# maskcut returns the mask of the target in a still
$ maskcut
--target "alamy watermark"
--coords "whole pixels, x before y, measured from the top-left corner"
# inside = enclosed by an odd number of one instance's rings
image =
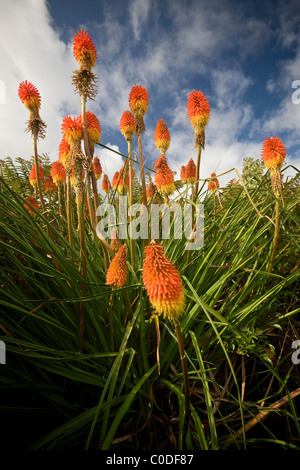
[[[113,229],[118,229],[118,236],[120,240],[125,240],[129,237],[134,240],[139,239],[170,239],[172,230],[174,239],[180,239],[185,238],[187,241],[185,250],[197,250],[203,247],[204,241],[204,205],[186,203],[183,207],[181,204],[174,202],[170,204],[151,204],[147,207],[138,203],[128,207],[128,200],[127,196],[120,196],[118,208],[118,224],[116,208],[113,204],[107,203],[98,206],[97,211],[97,215],[102,218],[97,225],[96,230],[98,237],[103,239],[114,238]]]
[[[300,80],[294,80],[292,83],[292,88],[296,90],[292,93],[291,100],[293,104],[300,104]]]
[[[292,360],[293,364],[297,365],[300,364],[300,340],[295,340],[292,344],[291,348],[293,349],[297,349],[293,352],[292,356]]]

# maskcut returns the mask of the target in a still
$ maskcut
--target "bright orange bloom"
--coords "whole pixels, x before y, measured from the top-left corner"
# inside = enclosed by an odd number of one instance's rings
[[[155,144],[159,151],[164,155],[168,149],[170,144],[170,134],[167,126],[164,120],[160,119],[157,123],[156,130],[155,128],[154,138]]]
[[[109,193],[111,190],[111,184],[107,175],[108,174],[103,174],[102,187],[102,188],[105,193]]]
[[[126,174],[124,174],[124,168],[123,166],[119,172],[119,183],[117,189],[120,194],[123,194],[123,188],[126,193],[129,189],[129,172],[127,167],[126,170]],[[125,179],[124,177],[125,175]]]
[[[29,110],[38,109],[40,108],[41,102],[40,94],[39,94],[38,90],[32,83],[25,80],[19,84],[18,93],[19,96],[22,102]]]
[[[112,179],[112,186],[113,190],[116,190],[120,180],[120,176],[118,171],[117,170],[114,174],[114,175]]]
[[[70,181],[72,185],[72,186],[76,185],[76,177],[75,172],[76,166],[74,165],[72,169],[72,172],[70,176]],[[83,168],[82,167],[81,177],[81,181],[83,181],[85,177],[85,172]]]
[[[97,57],[97,51],[89,34],[85,30],[77,31],[74,37],[73,48],[73,54],[75,58],[78,62],[81,67],[85,69],[90,70],[95,64]]]
[[[69,156],[70,150],[70,146],[64,137],[63,137],[59,145],[59,160],[65,167],[66,163],[66,162]]]
[[[190,120],[192,125],[195,129],[199,131],[203,130],[208,122],[210,115],[210,106],[206,98],[202,92],[193,90],[190,94],[188,99],[187,108],[188,116]]]
[[[73,117],[69,116],[63,119],[61,127],[62,133],[64,138],[69,145],[73,142],[77,142],[81,140],[82,138],[82,128],[81,117],[71,118]]]
[[[264,140],[263,147],[261,155],[262,160],[267,168],[281,167],[283,163],[286,156],[286,152],[285,147],[281,140],[277,136],[275,137],[267,138]]]
[[[129,95],[129,104],[131,109],[134,114],[139,113],[142,115],[146,113],[148,109],[149,99],[148,93],[146,89],[140,85],[135,84],[132,88]]]
[[[54,182],[51,175],[48,175],[44,182],[44,188],[45,192],[49,193],[50,194],[56,191],[57,190],[57,186]]]
[[[162,154],[156,161],[154,168],[155,174],[154,179],[158,192],[163,195],[166,196],[173,193],[175,191],[174,176],[172,172],[167,163],[166,157]]]
[[[152,241],[145,249],[145,256],[143,268],[143,281],[151,303],[153,307],[159,315],[163,315],[163,318],[166,318],[175,323],[184,311],[185,305],[185,298],[180,276],[178,270],[164,254],[162,246]]]
[[[101,127],[98,119],[95,114],[89,111],[86,111],[86,125],[88,137],[88,140],[93,143],[98,143],[100,142],[101,134]],[[80,122],[82,126],[82,118],[83,117],[79,116]]]
[[[62,162],[61,161],[58,161],[54,162],[51,169],[51,174],[50,172],[53,182],[57,185],[59,185],[63,183],[66,179],[66,174],[64,166]]]
[[[217,178],[216,177],[216,173],[213,172],[211,175],[211,179],[209,183],[208,188],[210,192],[213,192],[214,190],[219,188],[219,183]]]
[[[120,122],[120,128],[121,132],[124,136],[126,139],[126,141],[131,142],[132,138],[135,133],[135,120],[134,116],[131,111],[127,110],[128,111],[124,111],[121,117]]]
[[[191,157],[188,163],[185,168],[185,171],[186,181],[191,184],[194,184],[196,180],[196,166],[192,158]]]
[[[122,245],[115,256],[112,260],[110,265],[107,271],[106,278],[106,285],[114,286],[120,288],[124,286],[126,281],[127,275],[127,265],[126,261],[127,247],[126,245]]]
[[[186,168],[183,164],[181,167],[180,179],[185,183],[187,182],[186,177]]]
[[[33,216],[36,216],[36,213],[32,209],[32,206],[36,211],[40,210],[39,209],[38,203],[36,197],[32,196],[28,196],[30,197],[26,197],[25,199],[29,205],[31,206],[28,205],[25,203],[24,204],[25,209]]]
[[[93,164],[93,165],[95,176],[97,180],[101,177],[102,173],[102,167],[100,161],[98,157],[94,157]]]
[[[146,191],[147,199],[148,203],[154,196],[156,191],[156,188],[153,182],[151,181]]]
[[[34,187],[37,183],[36,166],[34,164],[30,172],[29,177],[30,184]],[[44,179],[44,174],[42,166],[39,163],[38,168],[38,172],[39,180],[42,182]]]

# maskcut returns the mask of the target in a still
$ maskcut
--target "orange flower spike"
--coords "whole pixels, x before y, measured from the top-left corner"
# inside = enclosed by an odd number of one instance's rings
[[[111,184],[107,175],[108,174],[103,174],[102,187],[103,191],[107,194],[111,191]]]
[[[121,132],[124,136],[127,142],[131,142],[132,138],[135,133],[135,119],[133,114],[131,111],[127,110],[128,111],[124,111],[121,117],[120,122],[120,128]]]
[[[115,256],[112,260],[110,265],[107,271],[106,278],[106,285],[110,285],[119,288],[123,287],[125,285],[127,276],[127,262],[126,264],[127,246],[123,244],[119,249]]]
[[[213,192],[214,190],[219,188],[219,182],[217,178],[216,177],[216,173],[213,172],[211,175],[211,179],[209,183],[208,188],[210,192]]]
[[[120,176],[118,171],[117,170],[114,174],[114,175],[112,179],[112,186],[113,190],[116,190],[120,180]]]
[[[70,116],[64,118],[61,127],[62,133],[65,140],[69,145],[73,142],[77,142],[81,140],[83,135],[82,132],[82,127],[81,118],[79,117],[73,118]]]
[[[39,109],[41,104],[41,98],[37,88],[31,83],[26,80],[19,84],[18,93],[19,97],[24,105],[30,110]]]
[[[89,70],[94,66],[97,58],[97,51],[91,38],[89,34],[85,30],[81,30],[76,33],[74,37],[73,46],[73,54],[82,69]]]
[[[95,114],[89,111],[86,111],[86,125],[88,137],[88,140],[93,143],[99,143],[101,138],[101,127],[98,119]],[[82,120],[80,115],[79,117],[82,127]]]
[[[157,125],[154,134],[154,138],[155,144],[158,149],[161,153],[161,154],[165,155],[169,147],[170,143],[170,134],[167,126],[164,120],[160,119],[157,123]]]
[[[187,182],[186,177],[186,168],[183,164],[181,167],[180,179],[185,183]]]
[[[192,158],[191,157],[188,163],[185,168],[185,175],[187,183],[194,184],[196,180],[196,166]]]
[[[190,94],[188,99],[187,108],[188,116],[190,120],[192,125],[196,130],[200,131],[204,129],[207,124],[209,120],[210,114],[210,106],[206,98],[202,92],[193,90]]]
[[[174,176],[172,172],[167,163],[166,157],[163,155],[157,159],[154,168],[155,174],[154,179],[158,192],[164,196],[170,195],[175,191]]]
[[[29,177],[30,184],[34,187],[35,187],[37,183],[36,166],[34,164],[30,172]],[[38,172],[39,180],[42,182],[44,179],[44,174],[42,166],[39,163],[38,168]]]
[[[48,175],[44,182],[44,189],[47,193],[51,194],[57,190],[57,186],[54,182],[51,175]]]
[[[115,228],[114,227],[111,231],[111,243],[110,245],[113,250],[114,251],[118,251],[119,249],[122,245],[121,241],[119,239],[117,232]]]
[[[171,322],[176,322],[184,311],[185,305],[185,299],[181,279],[178,271],[168,258],[164,255],[162,246],[152,241],[145,249],[145,257],[143,267],[143,281],[151,303],[153,307],[159,315],[163,315],[163,319],[167,317]]]
[[[98,157],[94,157],[93,164],[95,176],[97,180],[100,179],[100,178],[102,174],[102,167],[100,161]]]
[[[70,151],[70,146],[64,137],[63,137],[59,145],[59,160],[65,167]]]
[[[281,140],[277,136],[275,137],[268,138],[264,140],[262,152],[261,157],[266,167],[269,168],[281,167],[283,163],[286,156],[286,152],[285,147]]]
[[[128,169],[126,169],[125,180],[124,177],[124,167],[122,167],[119,173],[119,181],[117,189],[120,194],[124,193],[123,192],[123,187],[124,185],[124,190],[126,193],[129,189],[129,174]]]
[[[36,197],[32,196],[30,196],[25,198],[26,202],[31,205],[30,206],[28,205],[25,203],[24,204],[25,209],[29,212],[30,215],[35,216],[36,216],[36,213],[32,209],[32,206],[36,211],[40,210],[39,209],[38,203]]]
[[[135,84],[132,88],[129,95],[129,104],[133,114],[137,113],[142,115],[142,116],[146,113],[148,109],[149,99],[148,93],[146,89],[140,85]]]
[[[54,183],[59,186],[61,184],[65,182],[66,178],[66,174],[64,166],[62,162],[61,161],[57,161],[53,163],[50,174]]]
[[[151,181],[147,189],[147,202],[148,202],[154,197],[156,190],[156,188],[153,182]]]

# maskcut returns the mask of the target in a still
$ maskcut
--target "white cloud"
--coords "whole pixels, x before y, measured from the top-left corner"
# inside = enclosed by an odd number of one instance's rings
[[[147,21],[150,8],[150,0],[132,0],[130,7],[129,14],[131,21],[133,29],[134,36],[136,40],[140,40],[141,36],[141,33],[143,29],[144,25]]]

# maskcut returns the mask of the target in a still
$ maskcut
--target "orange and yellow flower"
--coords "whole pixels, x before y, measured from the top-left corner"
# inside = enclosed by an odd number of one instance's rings
[[[29,177],[30,184],[34,187],[37,185],[36,164],[35,166],[34,164],[30,172]],[[44,179],[44,172],[42,167],[39,163],[38,168],[38,176],[41,183]]]
[[[175,191],[174,176],[172,172],[167,163],[167,158],[162,154],[156,161],[154,168],[155,174],[154,179],[158,192],[164,196],[170,195]]]
[[[71,116],[68,116],[63,119],[61,127],[62,133],[65,140],[68,144],[69,144],[80,141],[82,138],[82,126],[81,117],[72,118]]]
[[[134,116],[132,112],[128,110],[127,110],[123,112],[123,113],[120,120],[120,128],[121,132],[124,136],[127,142],[131,142],[132,138],[135,133],[135,120]]]
[[[145,257],[143,267],[143,282],[152,305],[158,315],[163,315],[163,318],[167,318],[172,322],[177,322],[184,311],[185,305],[185,299],[181,279],[178,270],[164,254],[162,246],[152,241],[145,249]]]
[[[148,93],[145,87],[138,85],[135,84],[132,88],[129,95],[129,104],[132,111],[134,115],[139,114],[144,115],[147,111],[148,110],[149,98]]]
[[[163,119],[159,119],[154,134],[154,138],[155,144],[158,149],[161,153],[161,154],[165,155],[169,147],[170,143],[170,134],[167,126],[164,120]]]
[[[148,202],[154,197],[156,190],[156,188],[153,182],[151,181],[148,187],[146,192],[147,196],[147,202]]]
[[[120,194],[123,194],[123,188],[126,194],[127,191],[128,193],[129,187],[129,172],[127,167],[125,171],[123,166],[119,172],[119,183],[117,189]],[[124,174],[125,173],[127,174]]]
[[[112,179],[112,186],[113,190],[116,190],[118,186],[120,180],[120,176],[118,171],[117,170],[114,174],[113,178]]]
[[[104,192],[108,194],[111,190],[111,184],[107,175],[108,174],[103,174],[102,184],[102,188]]]
[[[100,142],[101,134],[101,127],[98,119],[96,115],[90,111],[86,111],[85,118],[86,116],[86,125],[88,138],[89,142],[94,143],[98,143]],[[83,117],[79,116],[80,121],[82,126],[82,118]]]
[[[211,175],[208,187],[209,191],[212,192],[217,189],[219,188],[219,182],[216,176],[216,173],[212,172]]]
[[[185,168],[185,175],[187,183],[194,184],[196,180],[196,166],[192,158],[191,157],[188,163]]]
[[[45,192],[51,194],[57,190],[57,186],[54,182],[51,175],[48,175],[45,180],[44,183],[44,188]]]
[[[37,212],[39,209],[38,203],[36,197],[32,196],[28,196],[30,197],[26,197],[25,200],[26,200],[28,204],[24,203],[25,210],[26,209],[29,213],[30,215],[35,216],[36,216],[36,214],[34,210],[31,208],[34,208]]]
[[[180,178],[185,184],[187,182],[186,177],[186,168],[183,164],[181,167]]]
[[[106,278],[106,285],[110,285],[119,288],[123,287],[125,285],[127,276],[127,262],[126,264],[127,246],[123,244],[119,249],[115,256],[112,260],[110,265],[107,271]]]
[[[58,186],[65,182],[66,178],[66,174],[64,166],[62,162],[61,161],[57,161],[53,163],[51,170],[51,176],[54,183]]]
[[[77,31],[74,37],[73,46],[73,54],[82,69],[89,70],[94,66],[97,58],[97,51],[92,40],[90,36],[86,31],[81,29],[81,31]]]
[[[59,160],[65,167],[67,162],[69,156],[70,150],[70,146],[64,137],[63,137],[59,145]]]
[[[102,174],[102,167],[100,161],[98,157],[94,157],[93,164],[94,172],[96,180],[100,179],[100,178]]]
[[[41,99],[40,94],[38,90],[32,83],[25,80],[19,84],[18,93],[19,97],[24,105],[30,110],[39,109],[41,104]]]
[[[283,163],[286,156],[286,152],[285,147],[281,140],[277,137],[271,137],[264,140],[262,152],[261,157],[264,163],[267,168],[281,167]]]
[[[196,129],[194,130],[200,131],[204,129],[207,124],[209,120],[210,114],[210,106],[207,100],[202,91],[197,91],[193,90],[190,94],[188,99],[187,108],[188,116],[190,120],[192,125]]]

